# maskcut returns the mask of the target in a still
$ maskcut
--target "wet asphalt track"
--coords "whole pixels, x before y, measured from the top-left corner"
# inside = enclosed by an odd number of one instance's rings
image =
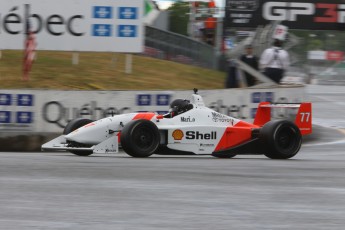
[[[27,229],[98,229],[102,230],[113,229],[241,229],[345,229],[345,135],[342,131],[345,127],[345,87],[329,87],[313,86],[308,88],[310,100],[314,102],[315,131],[313,135],[307,138],[299,154],[291,160],[271,160],[261,156],[245,156],[232,159],[218,159],[208,156],[156,156],[145,159],[131,158],[124,154],[113,156],[105,155],[86,157],[79,157],[66,153],[0,153],[0,229],[12,230]]]

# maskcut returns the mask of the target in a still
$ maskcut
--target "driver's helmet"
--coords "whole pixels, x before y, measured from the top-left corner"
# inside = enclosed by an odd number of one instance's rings
[[[178,114],[182,113],[190,109],[189,107],[190,104],[188,100],[178,99],[174,100],[170,105],[170,111],[172,111]]]

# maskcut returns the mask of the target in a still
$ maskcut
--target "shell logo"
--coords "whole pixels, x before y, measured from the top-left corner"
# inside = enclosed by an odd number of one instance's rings
[[[179,129],[175,130],[174,130],[172,134],[172,135],[175,141],[176,140],[182,140],[182,139],[184,135],[183,131]]]

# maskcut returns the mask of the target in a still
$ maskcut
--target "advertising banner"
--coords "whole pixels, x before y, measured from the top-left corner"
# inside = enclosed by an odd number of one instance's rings
[[[133,112],[144,111],[156,112],[162,114],[167,113],[171,102],[176,99],[191,99],[192,90],[184,91],[63,91],[31,90],[0,90],[0,130],[5,131],[1,133],[20,132],[61,133],[64,127],[70,120],[80,117],[87,118],[95,120],[114,115]],[[203,98],[206,106],[218,112],[249,121],[253,120],[258,104],[262,101],[285,103],[301,102],[305,99],[304,91],[304,87],[282,87],[271,89],[235,89],[213,90],[200,90],[200,94]],[[278,110],[274,117],[287,117],[286,111]]]
[[[255,28],[258,26],[267,24],[271,21],[282,21],[282,24],[286,26],[290,29],[321,30],[345,30],[345,0],[295,0],[291,1],[269,0],[226,0],[226,15],[224,24],[225,28]]]
[[[57,1],[49,0],[11,0],[11,1],[0,1],[0,49],[23,49],[25,34],[29,27],[35,35],[37,44],[37,50],[76,51],[120,52],[142,52],[143,48],[143,38],[144,34],[143,21],[144,11],[143,13],[144,0],[61,0]]]
[[[340,51],[308,51],[308,59],[311,60],[321,60],[338,61],[343,61],[344,59],[344,52]]]

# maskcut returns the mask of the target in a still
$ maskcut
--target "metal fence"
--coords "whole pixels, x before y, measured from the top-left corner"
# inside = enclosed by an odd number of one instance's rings
[[[186,64],[215,69],[217,66],[217,61],[215,49],[214,47],[209,45],[181,35],[167,31],[161,30],[150,26],[146,26],[145,31],[146,34],[145,39],[145,55],[157,58],[174,61]]]

